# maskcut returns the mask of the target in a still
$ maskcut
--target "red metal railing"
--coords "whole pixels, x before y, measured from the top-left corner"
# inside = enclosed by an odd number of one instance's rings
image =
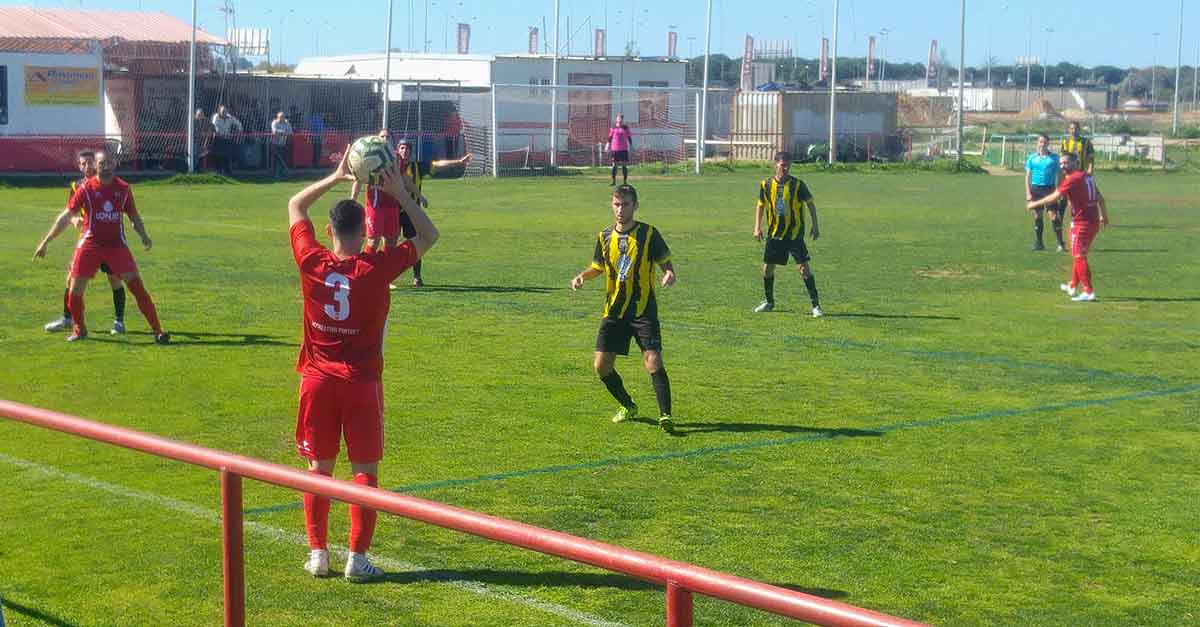
[[[918,627],[915,622],[735,576],[546,529],[383,490],[321,476],[293,468],[189,444],[0,399],[1,417],[220,471],[223,527],[225,626],[242,627],[245,623],[245,591],[243,558],[242,477],[323,496],[590,565],[665,586],[667,627],[691,627],[693,612],[693,592],[820,625],[837,626]]]

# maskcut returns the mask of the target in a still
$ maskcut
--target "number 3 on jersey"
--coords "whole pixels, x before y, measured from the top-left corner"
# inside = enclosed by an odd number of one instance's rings
[[[326,275],[324,285],[333,290],[333,296],[334,304],[325,304],[323,309],[325,314],[334,321],[345,321],[350,315],[350,303],[349,299],[350,289],[350,280],[345,276],[336,272]]]

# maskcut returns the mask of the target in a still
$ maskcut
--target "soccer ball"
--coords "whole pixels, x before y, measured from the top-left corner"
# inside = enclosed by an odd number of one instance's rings
[[[396,159],[395,150],[389,141],[376,135],[372,135],[359,138],[350,146],[347,165],[350,172],[358,181],[373,184],[379,184],[382,173],[388,169]]]

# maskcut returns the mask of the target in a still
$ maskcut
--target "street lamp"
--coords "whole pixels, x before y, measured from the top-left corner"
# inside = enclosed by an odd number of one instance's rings
[[[1046,89],[1046,85],[1048,78],[1048,54],[1049,44],[1052,34],[1056,31],[1051,27],[1046,27],[1045,53],[1042,62],[1043,68],[1042,97],[1045,98]]]
[[[887,48],[888,36],[891,31],[889,28],[881,28],[879,32],[883,40],[881,59],[881,66],[879,76],[880,83],[882,83],[885,79],[887,55]]]
[[[1154,41],[1152,52],[1152,82],[1150,94],[1150,102],[1151,112],[1156,112],[1156,78],[1157,56],[1158,39],[1161,34],[1160,32],[1153,32],[1152,34]]]

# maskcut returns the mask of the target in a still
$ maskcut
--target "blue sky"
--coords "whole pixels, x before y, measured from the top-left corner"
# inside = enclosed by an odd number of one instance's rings
[[[1135,3],[1112,0],[968,0],[967,64],[982,65],[990,52],[1001,63],[1009,64],[1032,43],[1032,53],[1053,63],[1064,60],[1086,65],[1149,66],[1156,56],[1159,66],[1175,65],[1179,8],[1178,0],[1146,0]],[[351,0],[338,3],[314,0],[232,0],[239,26],[271,28],[276,49],[288,62],[304,56],[360,53],[385,49],[387,0]],[[524,52],[528,27],[546,23],[552,34],[554,9],[553,0],[394,0],[393,47],[421,49],[427,31],[430,52],[442,52],[444,44],[454,49],[454,22],[472,23],[472,53]],[[678,30],[680,55],[702,54],[704,42],[704,0],[561,0],[564,50],[568,15],[572,30],[579,30],[572,51],[591,51],[591,29],[604,25],[607,8],[609,53],[618,53],[627,39],[636,39],[643,55],[664,55],[668,30]],[[960,3],[955,0],[841,0],[839,48],[843,54],[864,56],[869,35],[889,28],[887,57],[894,61],[924,62],[930,40],[936,38],[957,64]],[[832,0],[794,0],[782,3],[759,0],[713,0],[713,51],[739,57],[746,33],[760,40],[789,40],[801,56],[816,57],[822,33],[833,34]],[[103,8],[129,10],[161,10],[188,21],[190,0],[107,0]],[[1184,65],[1195,65],[1200,41],[1200,3],[1194,1],[1185,6]],[[223,0],[198,0],[200,27],[217,35],[224,31],[224,15],[217,10]],[[0,4],[66,8],[100,6],[75,0],[33,0]],[[428,32],[424,17],[428,5]],[[1046,27],[1058,32],[1048,36]]]

